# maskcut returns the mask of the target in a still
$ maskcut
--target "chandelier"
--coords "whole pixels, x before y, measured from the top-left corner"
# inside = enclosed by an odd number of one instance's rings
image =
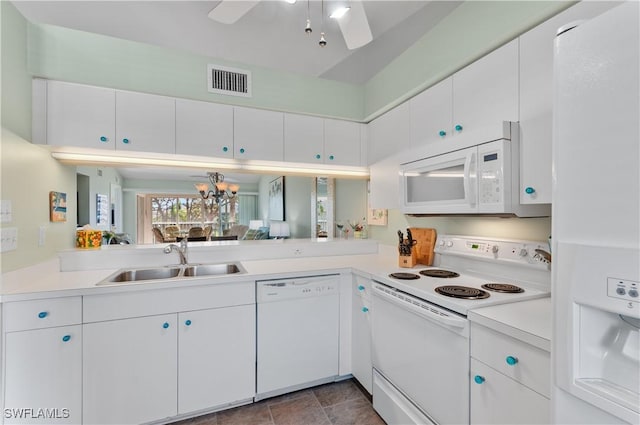
[[[226,200],[232,199],[236,196],[239,186],[234,184],[229,184],[224,181],[224,175],[217,172],[209,172],[207,175],[212,187],[210,191],[208,183],[197,183],[194,185],[204,200],[211,198],[215,200],[215,202],[219,204]]]

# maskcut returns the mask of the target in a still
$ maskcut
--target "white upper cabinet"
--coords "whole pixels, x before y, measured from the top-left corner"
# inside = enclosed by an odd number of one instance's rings
[[[175,153],[175,99],[167,97],[134,92],[116,91],[116,150],[164,153]]]
[[[518,40],[516,39],[486,55],[453,75],[453,131],[457,133],[473,131],[479,128],[502,121],[518,121]]]
[[[234,157],[237,159],[244,159],[274,161],[282,161],[284,158],[284,114],[280,112],[239,107],[234,107]]]
[[[176,154],[229,158],[233,158],[233,106],[181,99],[176,99]]]
[[[361,124],[342,120],[330,119],[324,119],[324,163],[329,164],[352,166],[361,166]]]
[[[324,163],[324,127],[322,118],[310,116],[293,114],[284,114],[284,160],[292,162],[315,163]]]
[[[452,104],[453,78],[449,77],[416,96],[410,100],[410,139],[412,147],[420,146],[431,141],[440,140],[453,136],[453,108]]]
[[[41,133],[43,125],[46,129],[45,134],[46,140],[38,140],[37,143],[45,143],[50,145],[87,147],[113,150],[115,145],[115,91],[111,89],[54,81],[34,80],[34,108],[38,107],[38,102],[46,102],[46,110],[42,111],[42,122],[36,123],[36,114],[34,110],[34,134]],[[46,100],[36,98],[45,96]]]
[[[583,1],[546,21],[520,37],[520,137],[521,143],[520,202],[524,204],[551,203],[552,173],[551,174],[553,83],[553,48],[557,30],[562,26],[573,21],[592,18],[613,7],[618,3],[611,2],[587,2]]]
[[[369,137],[368,164],[370,165],[408,148],[410,143],[409,126],[410,119],[409,108],[409,102],[405,102],[372,121],[369,125]]]

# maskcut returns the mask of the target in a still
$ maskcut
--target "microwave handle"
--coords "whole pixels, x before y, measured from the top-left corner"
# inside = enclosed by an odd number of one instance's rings
[[[476,202],[475,192],[471,183],[471,168],[474,162],[475,156],[475,151],[471,151],[466,155],[464,167],[464,176],[463,181],[465,196],[466,203],[473,207]]]

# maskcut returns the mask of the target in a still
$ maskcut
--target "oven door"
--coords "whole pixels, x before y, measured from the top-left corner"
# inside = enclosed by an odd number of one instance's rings
[[[374,281],[373,290],[372,327],[373,335],[373,365],[376,370],[413,404],[435,423],[448,424],[469,423],[469,328],[468,321],[465,317],[438,307]],[[377,397],[374,392],[374,404]]]
[[[424,159],[403,165],[401,179],[403,212],[409,214],[444,214],[473,213],[478,211],[477,192],[477,147],[472,147],[457,151]]]

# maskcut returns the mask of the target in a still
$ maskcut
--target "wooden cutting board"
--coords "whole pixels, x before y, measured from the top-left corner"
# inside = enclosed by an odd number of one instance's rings
[[[417,241],[415,248],[417,255],[417,263],[430,266],[433,262],[434,256],[434,250],[436,239],[436,230],[432,228],[410,228],[412,233],[413,239]]]

